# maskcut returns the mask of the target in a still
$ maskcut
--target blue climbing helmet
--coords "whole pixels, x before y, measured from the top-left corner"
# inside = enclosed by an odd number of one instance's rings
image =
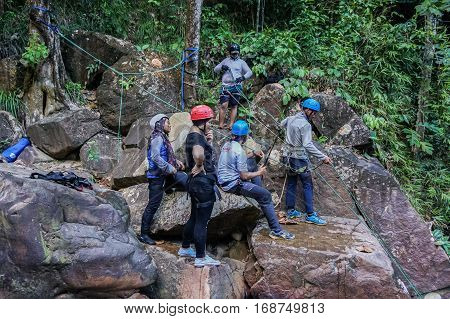
[[[300,104],[303,108],[307,108],[317,112],[320,111],[320,103],[316,100],[312,98],[308,98],[302,102],[300,102]]]
[[[248,135],[249,131],[249,126],[247,122],[243,120],[237,120],[232,126],[232,128],[231,133],[236,136],[244,136]]]

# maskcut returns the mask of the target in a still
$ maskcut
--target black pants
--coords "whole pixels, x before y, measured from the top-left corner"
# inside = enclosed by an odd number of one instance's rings
[[[189,248],[191,243],[194,242],[196,250],[196,257],[201,258],[205,257],[207,233],[207,227],[214,205],[215,199],[215,191],[214,189],[216,181],[214,175],[200,175],[193,178],[188,185],[188,189],[191,199],[191,214],[189,219],[185,226],[184,225],[182,248]]]
[[[167,193],[172,192],[173,188],[180,191],[186,191],[187,174],[183,172],[178,172],[174,175],[163,176],[156,178],[148,178],[149,200],[144,212],[142,216],[141,227],[141,234],[149,233],[153,218],[159,207],[161,203],[163,196],[165,190]]]

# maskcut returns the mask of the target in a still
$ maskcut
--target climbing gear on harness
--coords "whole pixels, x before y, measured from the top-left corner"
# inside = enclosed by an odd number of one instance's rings
[[[222,65],[221,70],[224,72],[228,71],[230,69],[229,66],[225,65]]]
[[[309,98],[300,103],[300,104],[303,108],[307,108],[317,112],[320,111],[320,104],[317,100],[310,98]]]
[[[210,119],[214,117],[214,114],[212,110],[209,106],[205,105],[199,105],[192,108],[191,113],[191,120],[193,121],[197,120]]]
[[[273,239],[280,239],[293,240],[295,237],[295,235],[285,230],[282,230],[278,232],[270,231],[269,236],[270,237]]]
[[[92,184],[88,179],[77,176],[75,173],[71,172],[63,171],[65,172],[57,171],[52,171],[45,175],[38,173],[32,173],[30,176],[31,179],[41,179],[54,182],[62,185],[78,190],[76,191],[81,191],[85,188],[92,190]]]
[[[230,53],[236,51],[240,52],[240,47],[239,45],[235,43],[231,43],[228,48],[228,50]]]
[[[236,78],[235,82],[237,83],[235,84],[240,84],[241,83],[245,80],[244,77],[238,77],[239,78]]]
[[[249,126],[247,122],[243,120],[238,120],[232,125],[232,129],[231,132],[233,135],[240,136],[244,136],[248,135],[249,131]]]
[[[181,247],[178,251],[178,256],[183,257],[190,257],[195,258],[196,256],[196,252],[193,248],[189,247],[190,248],[185,248]]]
[[[156,114],[158,115],[153,116],[150,121],[150,126],[151,130],[154,130],[157,123],[161,120],[165,118],[169,119],[168,118],[168,116],[164,114]]]
[[[147,234],[142,234],[138,236],[138,239],[142,242],[149,245],[156,245],[156,242]]]
[[[318,216],[317,212],[313,212],[310,216],[309,214],[305,219],[305,222],[308,223],[310,223],[321,226],[327,224],[327,222]]]

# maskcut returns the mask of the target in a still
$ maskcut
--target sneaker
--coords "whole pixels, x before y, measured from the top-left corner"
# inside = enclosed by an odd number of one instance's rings
[[[203,258],[195,258],[194,265],[195,267],[214,266],[218,266],[221,264],[220,261],[214,259],[207,255]]]
[[[305,221],[305,222],[317,225],[326,225],[327,223],[327,222],[318,216],[317,212],[313,212],[313,214],[311,215],[306,216]]]
[[[195,258],[196,256],[196,252],[193,248],[189,247],[190,248],[185,248],[181,247],[178,251],[178,256],[183,257],[190,257]]]
[[[156,242],[147,234],[142,234],[138,236],[138,239],[142,242],[149,245],[156,245]]]
[[[285,230],[282,230],[278,232],[272,231],[269,234],[270,237],[274,239],[280,239],[293,240],[295,237],[295,235],[290,233],[289,232]]]
[[[298,211],[295,209],[289,209],[286,214],[286,217],[290,219],[296,218],[300,218],[303,214],[302,212]]]

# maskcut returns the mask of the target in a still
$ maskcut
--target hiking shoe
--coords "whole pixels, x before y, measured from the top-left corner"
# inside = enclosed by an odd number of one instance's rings
[[[295,209],[290,209],[286,212],[286,216],[288,219],[299,218],[304,214],[302,212],[298,211]]]
[[[156,245],[156,242],[147,234],[142,234],[138,236],[138,239],[142,242],[149,245]]]
[[[269,234],[270,237],[274,239],[280,239],[293,240],[295,237],[295,235],[290,233],[289,232],[285,230],[282,230],[278,232],[272,231]]]
[[[195,258],[196,256],[196,252],[193,248],[189,247],[190,248],[185,248],[181,247],[178,251],[178,256],[183,257],[190,257]]]
[[[203,258],[195,258],[194,265],[195,267],[214,266],[218,266],[221,264],[220,261],[216,260],[211,257],[207,255]]]
[[[317,212],[313,212],[313,214],[311,215],[306,216],[305,221],[305,222],[317,225],[326,225],[327,223],[326,221],[318,216]]]

